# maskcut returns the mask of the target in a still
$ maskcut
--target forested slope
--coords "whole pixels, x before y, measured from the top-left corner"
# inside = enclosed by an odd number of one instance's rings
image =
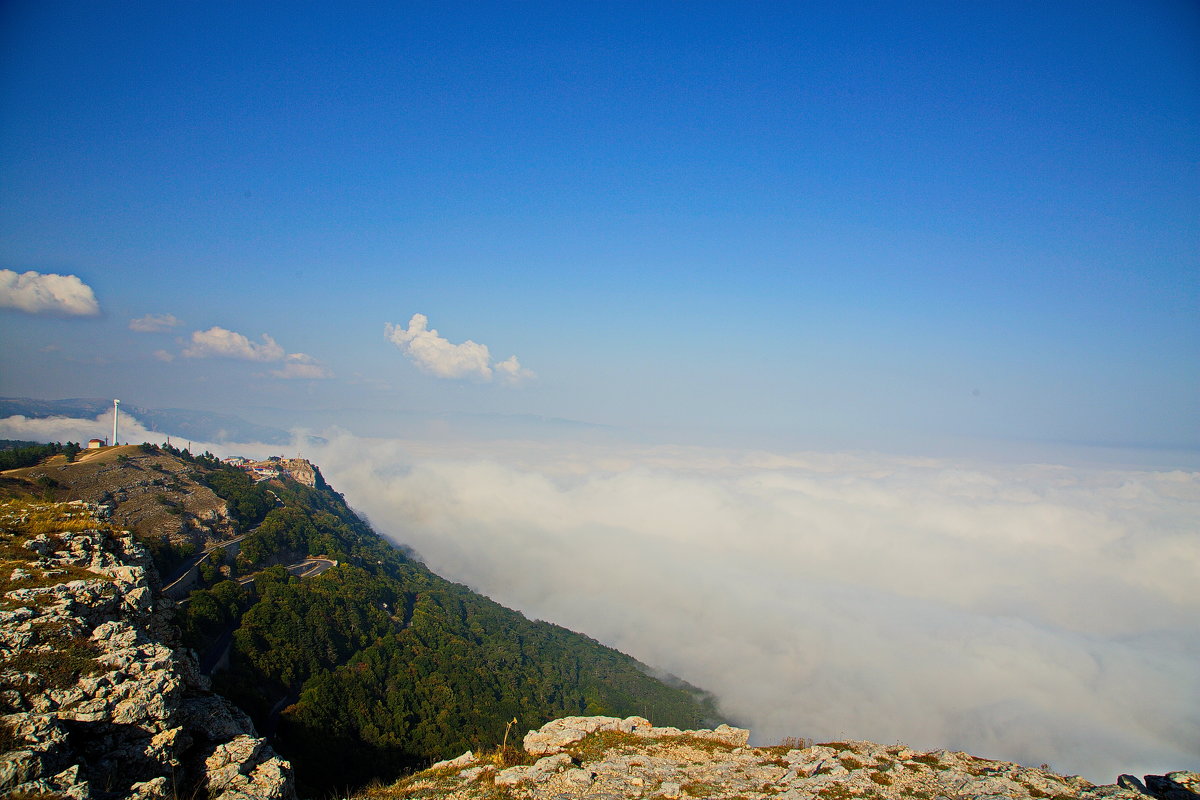
[[[372,531],[321,478],[314,489],[288,480],[253,484],[243,473],[204,457],[191,459],[209,486],[226,500],[240,530],[246,533],[238,554],[219,569],[209,568],[209,587],[196,590],[177,617],[188,641],[203,653],[229,645],[229,669],[215,674],[216,688],[248,710],[261,730],[275,734],[277,748],[294,762],[301,784],[318,791],[390,778],[438,759],[499,744],[511,720],[521,732],[559,716],[581,714],[642,715],[684,728],[704,727],[717,721],[711,700],[693,687],[667,684],[649,675],[646,666],[585,636],[545,622],[534,621],[435,574]],[[299,579],[283,567],[309,556],[321,556],[339,563],[319,576]]]

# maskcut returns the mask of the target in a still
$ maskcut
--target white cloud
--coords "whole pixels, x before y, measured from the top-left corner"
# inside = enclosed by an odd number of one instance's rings
[[[45,442],[57,441],[61,442],[74,441],[85,444],[91,438],[108,439],[112,433],[112,411],[105,411],[93,419],[62,417],[30,418],[20,414],[0,419],[0,437]],[[121,443],[141,443],[164,444],[170,437],[172,445],[181,446],[190,445],[192,453],[212,452],[220,456],[239,454],[254,457],[264,457],[280,453],[279,445],[256,443],[218,443],[189,440],[187,436],[149,430],[132,415],[122,410],[119,429]]]
[[[484,381],[492,380],[495,372],[499,372],[506,381],[514,382],[533,377],[535,373],[521,367],[515,355],[499,363],[492,365],[489,347],[469,339],[457,345],[440,336],[437,330],[428,328],[428,319],[425,315],[418,313],[413,315],[406,328],[389,323],[385,324],[385,337],[399,348],[421,370],[441,378],[453,379],[468,378]]]
[[[0,273],[0,308],[11,308],[35,314],[44,313],[78,316],[94,316],[101,312],[93,290],[74,275],[45,274],[29,271],[19,274],[13,270],[3,269]]]
[[[172,362],[175,358],[173,354],[163,349],[154,350],[153,357],[158,360],[165,362]]]
[[[139,332],[162,332],[181,325],[182,321],[171,314],[146,314],[145,316],[131,320],[128,329]]]
[[[267,363],[284,362],[281,368],[269,371],[271,376],[282,379],[327,379],[332,377],[332,372],[311,356],[303,353],[288,353],[267,333],[262,334],[262,344],[254,343],[242,334],[215,326],[207,330],[193,332],[190,346],[183,351],[184,356],[192,358],[220,357]],[[155,353],[160,360],[170,360]]]
[[[767,454],[706,450],[492,445],[472,441],[452,449],[330,434],[330,444],[311,453],[332,483],[397,539],[420,551],[434,570],[527,613],[586,633],[717,693],[725,713],[753,729],[756,742],[775,743],[785,736],[850,737],[967,750],[985,756],[1053,766],[1107,784],[1118,774],[1200,768],[1200,678],[1194,666],[1200,647],[1200,538],[1200,473],[1091,470],[1049,466],[1002,466],[836,454]]]
[[[535,377],[533,372],[521,366],[516,356],[514,355],[505,360],[494,365],[495,372],[499,374],[507,381],[514,383],[530,378]]]
[[[328,369],[306,354],[300,353],[287,355],[282,369],[270,371],[272,376],[285,379],[327,379],[332,377],[332,373]]]
[[[19,415],[0,419],[0,437],[46,442],[53,441],[86,443],[91,438],[109,439],[112,433],[112,411],[105,411],[93,419],[56,416],[40,418],[31,418]],[[121,411],[119,434],[122,443],[165,443],[166,434],[148,430],[132,416]],[[193,452],[203,452],[201,448]]]
[[[284,358],[286,352],[267,334],[262,334],[263,344],[252,343],[245,335],[215,326],[205,331],[194,331],[191,338],[192,345],[183,351],[184,356],[192,358],[220,357],[260,362],[269,362],[278,361]]]

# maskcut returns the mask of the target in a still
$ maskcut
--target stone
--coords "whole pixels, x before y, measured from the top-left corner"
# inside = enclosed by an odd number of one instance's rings
[[[529,776],[531,768],[528,766],[514,766],[500,771],[496,775],[494,781],[496,786],[511,786],[529,780]]]
[[[568,767],[572,766],[573,762],[570,756],[564,753],[560,753],[540,758],[531,768],[532,771],[538,774],[532,779],[537,780],[542,776],[548,777]]]
[[[39,755],[28,749],[10,751],[0,755],[0,790],[10,789],[35,779],[41,775],[41,759]]]
[[[170,790],[166,776],[160,776],[147,781],[132,784],[130,788],[129,800],[171,800],[173,794]]]
[[[640,717],[631,717],[624,719],[603,716],[583,717],[576,716],[552,720],[536,731],[529,731],[522,740],[525,751],[533,755],[553,754],[593,733],[600,731],[618,731],[628,733],[634,733],[651,727],[648,721]]]
[[[1165,777],[1176,785],[1181,787],[1196,794],[1200,794],[1200,773],[1189,771],[1175,771],[1167,774]]]
[[[1196,773],[1180,772],[1174,772],[1165,776],[1145,775],[1145,786],[1149,793],[1160,800],[1196,800],[1199,796],[1193,789],[1200,781],[1196,781]]]
[[[681,796],[681,784],[671,781],[666,781],[661,784],[658,793],[660,796],[669,800],[675,800]]]
[[[1122,787],[1141,795],[1152,796],[1145,785],[1137,778],[1128,774],[1123,774],[1118,777],[1117,784]]]
[[[215,695],[188,698],[182,701],[178,708],[178,717],[181,723],[199,732],[211,741],[225,741],[238,736],[253,734],[254,730],[251,720],[244,712],[223,698]]]
[[[475,755],[470,749],[463,754],[453,759],[441,761],[436,763],[428,769],[432,770],[450,768],[450,769],[461,770],[475,761]]]
[[[459,773],[459,778],[464,781],[471,782],[481,779],[484,776],[494,773],[496,770],[495,766],[490,764],[486,764],[480,766],[466,769]]]
[[[592,783],[594,776],[590,771],[575,767],[565,770],[562,774],[563,780],[568,784],[577,787],[586,787]]]
[[[748,729],[735,728],[726,724],[722,724],[712,731],[705,730],[690,732],[693,737],[717,741],[736,747],[747,745],[750,733]]]
[[[535,764],[528,766],[516,766],[500,771],[494,779],[497,786],[509,786],[527,782],[534,783],[543,783],[551,779],[559,772],[573,763],[570,757],[565,752],[539,759]]]

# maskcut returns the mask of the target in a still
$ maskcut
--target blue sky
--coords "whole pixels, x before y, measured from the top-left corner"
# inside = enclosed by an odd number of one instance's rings
[[[392,417],[435,412],[556,416],[680,439],[718,437],[890,448],[942,438],[1200,447],[1200,13],[1191,2],[1140,3],[382,4],[124,4],[7,2],[0,15],[0,270],[75,276],[93,291],[99,314],[71,314],[58,307],[0,308],[0,393],[43,397],[114,396],[143,405],[236,410],[259,421],[340,423],[365,433]],[[524,377],[441,370],[383,335],[388,322],[403,328],[420,313],[449,345],[485,344],[492,366],[516,355]],[[276,351],[199,347],[192,335],[219,327]],[[141,333],[128,326],[145,315],[171,315],[180,323]]]

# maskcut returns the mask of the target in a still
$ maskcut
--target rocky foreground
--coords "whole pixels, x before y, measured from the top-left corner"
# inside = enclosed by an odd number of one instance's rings
[[[0,714],[0,797],[154,800],[182,797],[206,797],[212,800],[286,800],[295,796],[290,765],[273,752],[242,711],[209,690],[190,653],[163,644],[172,638],[167,613],[172,601],[157,600],[148,582],[150,555],[132,536],[101,521],[97,507],[85,503],[39,504],[7,501],[0,506]]]
[[[376,800],[407,798],[528,798],[540,800],[625,800],[635,798],[705,798],[795,800],[866,798],[924,798],[928,800],[987,800],[1003,798],[1115,798],[1125,800],[1196,800],[1200,795],[1200,773],[1176,772],[1166,776],[1146,776],[1145,782],[1123,775],[1117,785],[1096,786],[1081,778],[948,751],[918,752],[901,745],[886,746],[860,741],[833,742],[804,747],[748,747],[748,730],[722,726],[714,730],[690,731],[655,727],[644,718],[573,717],[553,721],[524,737],[522,763],[506,767],[513,755],[482,757],[469,752],[395,784],[363,795]]]

